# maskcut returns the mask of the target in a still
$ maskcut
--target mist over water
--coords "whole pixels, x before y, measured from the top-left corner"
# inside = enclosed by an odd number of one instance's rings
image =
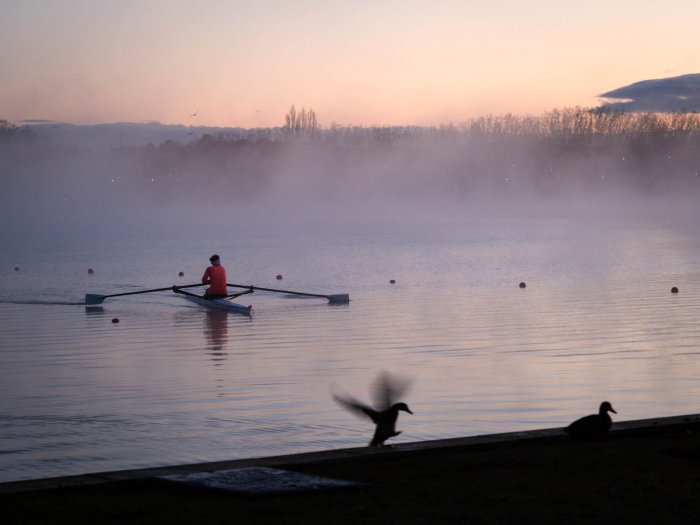
[[[332,382],[361,399],[368,399],[368,385],[381,368],[415,378],[406,400],[416,414],[401,418],[399,442],[558,426],[594,410],[605,396],[625,420],[696,411],[700,292],[700,250],[698,192],[698,136],[694,132],[585,135],[500,133],[457,129],[389,128],[330,130],[306,136],[211,136],[180,142],[102,149],[75,144],[12,140],[0,144],[0,318],[0,465],[4,480],[366,445],[372,429],[338,409],[329,395]],[[233,282],[319,293],[349,293],[353,301],[344,307],[257,293],[244,299],[255,308],[253,318],[212,315],[165,293],[110,300],[94,311],[78,305],[85,293],[116,293],[198,281],[210,254],[220,252]]]
[[[697,115],[641,116],[579,109],[555,110],[539,119],[508,116],[482,118],[462,127],[418,128],[365,128],[256,130],[197,135],[189,141],[94,149],[83,143],[51,141],[51,126],[39,133],[11,128],[0,137],[0,178],[3,190],[0,196],[0,234],[4,239],[145,236],[171,237],[243,224],[247,227],[287,226],[297,228],[358,224],[371,228],[384,224],[447,223],[491,218],[550,217],[611,218],[632,214],[667,215],[692,210],[700,190],[699,125]]]

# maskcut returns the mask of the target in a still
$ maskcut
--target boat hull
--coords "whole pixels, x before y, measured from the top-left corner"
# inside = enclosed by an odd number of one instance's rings
[[[252,306],[248,305],[248,306],[235,303],[225,298],[215,299],[209,299],[199,296],[191,294],[179,294],[184,298],[205,308],[212,310],[223,311],[227,311],[250,316],[252,312]]]

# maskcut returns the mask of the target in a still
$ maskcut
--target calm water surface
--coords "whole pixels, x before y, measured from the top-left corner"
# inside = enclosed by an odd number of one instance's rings
[[[360,226],[335,229],[234,231],[218,242],[197,238],[10,243],[0,256],[0,481],[360,446],[371,438],[372,425],[342,410],[331,400],[331,387],[368,401],[371,381],[382,368],[414,379],[405,400],[416,414],[400,416],[401,442],[560,426],[595,409],[603,399],[611,400],[620,420],[697,412],[700,402],[700,240],[692,225],[639,220],[591,221],[558,220],[494,221],[374,229]],[[197,282],[211,252],[220,252],[231,282],[319,293],[350,293],[349,306],[261,293],[240,298],[255,308],[252,318],[203,310],[167,292],[107,300],[101,308],[85,309],[84,293],[113,293]]]

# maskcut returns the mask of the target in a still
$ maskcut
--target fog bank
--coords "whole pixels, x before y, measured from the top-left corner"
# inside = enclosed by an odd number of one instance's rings
[[[459,126],[366,128],[230,130],[181,141],[97,150],[81,143],[49,141],[29,130],[4,123],[0,135],[0,234],[6,239],[22,237],[121,236],[176,235],[181,231],[193,232],[234,226],[364,224],[433,222],[527,215],[577,215],[595,217],[657,210],[666,213],[693,212],[700,185],[700,121],[697,114],[630,114],[575,108],[554,111],[542,117],[484,117]]]

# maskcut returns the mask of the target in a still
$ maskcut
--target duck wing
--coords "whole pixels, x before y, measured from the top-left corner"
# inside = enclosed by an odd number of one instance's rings
[[[360,402],[351,396],[344,394],[340,395],[334,392],[333,398],[340,406],[361,417],[367,417],[377,424],[378,420],[379,412],[368,406]]]
[[[411,385],[412,381],[410,378],[404,377],[389,373],[385,371],[381,371],[373,384],[371,393],[374,406],[380,411],[386,410],[393,406],[395,402],[403,396],[407,392]]]

